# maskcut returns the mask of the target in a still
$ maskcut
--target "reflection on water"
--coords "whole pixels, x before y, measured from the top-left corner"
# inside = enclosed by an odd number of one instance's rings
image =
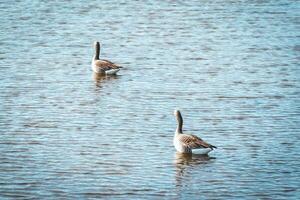
[[[198,165],[203,165],[207,164],[211,162],[211,159],[216,159],[213,157],[208,156],[210,155],[192,154],[185,154],[176,152],[175,157],[176,175],[176,179],[180,179],[183,177],[186,170],[189,170],[189,173],[192,173],[193,167],[194,167]],[[199,169],[197,166],[197,171]]]
[[[206,177],[208,176],[207,169],[208,168],[214,165],[215,158],[207,155],[193,154],[183,154],[177,152],[175,155],[175,162],[174,160],[175,168],[175,174],[176,172],[175,179],[176,191],[177,195],[186,198],[192,198],[195,194],[202,198],[206,195],[201,194],[206,190],[201,186],[206,184]],[[201,188],[202,193],[198,192]],[[192,196],[191,193],[195,193]]]
[[[117,79],[119,75],[103,75],[93,72],[92,73],[92,79],[95,83],[95,84],[97,87],[101,87],[101,83],[103,83],[107,81],[114,80],[112,79]]]

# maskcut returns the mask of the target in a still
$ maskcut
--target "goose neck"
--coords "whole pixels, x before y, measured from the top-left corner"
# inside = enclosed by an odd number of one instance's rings
[[[94,60],[99,60],[100,50],[100,45],[98,42],[95,46],[95,53]]]
[[[176,132],[177,134],[181,134],[182,132],[183,121],[182,117],[180,113],[178,113],[178,115],[176,117],[177,121],[177,125]]]

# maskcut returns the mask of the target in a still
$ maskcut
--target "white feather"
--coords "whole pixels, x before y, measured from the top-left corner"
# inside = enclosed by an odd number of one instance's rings
[[[120,69],[113,69],[105,71],[106,74],[109,75],[113,75],[117,73]]]
[[[205,155],[209,153],[209,152],[213,150],[209,148],[200,148],[198,149],[194,149],[192,150],[194,154],[198,154]]]

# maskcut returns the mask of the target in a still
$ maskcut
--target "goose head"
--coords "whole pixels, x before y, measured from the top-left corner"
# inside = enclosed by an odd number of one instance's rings
[[[174,110],[174,116],[177,117],[181,115],[180,111],[178,110]]]
[[[97,41],[94,42],[94,47],[97,52],[97,49],[100,49],[100,43]]]

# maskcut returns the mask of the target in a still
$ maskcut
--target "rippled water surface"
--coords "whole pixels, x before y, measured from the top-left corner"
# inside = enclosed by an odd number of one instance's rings
[[[195,1],[33,1],[1,2],[0,10],[0,198],[25,199],[38,198],[51,198],[170,199],[230,199],[234,198],[249,199],[297,199],[300,195],[300,163],[299,159],[300,143],[300,43],[299,39],[300,11],[299,0],[224,1]],[[184,129],[197,135],[219,147],[208,157],[194,156],[183,156],[175,153],[172,141],[176,124],[173,114],[174,108],[181,109],[185,123]],[[92,44],[96,39],[102,43],[101,56],[121,64],[125,68],[115,77],[98,78],[92,75],[90,64],[93,53]]]

